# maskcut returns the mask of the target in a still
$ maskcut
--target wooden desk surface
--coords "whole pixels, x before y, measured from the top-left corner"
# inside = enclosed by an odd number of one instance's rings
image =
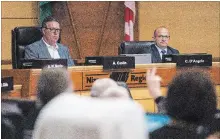
[[[143,64],[135,65],[135,69],[133,69],[129,70],[129,74],[128,79],[126,83],[128,84],[129,88],[141,88],[146,87],[146,73],[147,69],[151,69],[153,67],[157,67],[157,74],[160,75],[163,80],[162,81],[161,86],[166,87],[176,73],[181,71],[185,69],[181,68],[176,68],[176,64],[172,63],[161,63],[155,64],[157,63],[153,64]],[[102,66],[75,66],[68,68],[68,69],[76,91],[84,91],[89,90],[95,80],[101,78],[109,78],[112,73],[112,71],[104,71],[102,70]],[[24,97],[28,97],[36,94],[36,89],[37,81],[39,77],[41,70],[42,69],[2,69],[1,73],[3,77],[8,76],[13,76],[14,78],[14,84],[17,84],[22,85],[22,90],[21,96]],[[209,72],[215,84],[219,85],[220,83],[220,62],[213,62],[213,66],[205,69],[208,73]]]
[[[176,74],[177,72],[181,72],[185,68],[177,68],[175,64],[171,63],[161,63],[159,64],[150,64],[136,65],[135,69],[129,70],[129,74],[127,82],[134,100],[141,104],[146,112],[156,112],[157,110],[156,106],[153,99],[149,94],[147,89],[145,76],[147,69],[151,69],[153,67],[157,67],[157,73],[162,79],[162,85],[161,90],[163,93],[163,95],[166,95],[166,88],[168,84]],[[76,66],[68,68],[69,73],[74,84],[76,92],[82,96],[89,95],[89,90],[92,84],[96,79],[103,78],[109,78],[113,71],[103,71],[101,66]],[[14,76],[14,84],[22,86],[21,91],[21,97],[25,99],[25,98],[32,99],[36,99],[36,87],[37,83],[41,70],[42,69],[5,69],[1,72],[3,77],[10,76]],[[203,68],[207,72],[211,74],[212,79],[216,85],[217,94],[218,98],[218,108],[220,108],[220,62],[213,62],[213,66],[208,68]]]

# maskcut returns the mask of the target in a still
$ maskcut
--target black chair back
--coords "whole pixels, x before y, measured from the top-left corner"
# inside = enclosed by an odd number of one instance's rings
[[[124,41],[126,42],[122,42],[119,47],[118,49],[118,53],[119,55],[122,54],[138,54],[151,53],[151,49],[150,47],[153,43],[154,45],[154,41],[126,41],[128,42]]]
[[[5,110],[6,108],[7,110],[8,111],[2,111],[1,116],[3,120],[2,121],[3,131],[9,132],[10,133],[4,134],[5,138],[6,136],[10,136],[10,137],[6,139],[21,139],[25,138],[23,136],[24,123],[26,120],[30,112],[34,109],[35,109],[36,103],[36,101],[34,100],[30,100],[16,99],[10,98],[12,99],[3,99],[2,98],[1,103]],[[9,126],[4,125],[4,122],[7,121],[7,123],[11,123],[11,125]],[[11,108],[8,106],[11,106],[12,109],[7,109],[7,108]],[[12,137],[13,135],[14,137],[14,138]],[[19,112],[20,111],[22,112]]]
[[[21,61],[24,57],[24,50],[25,46],[26,46],[39,40],[42,38],[41,27],[31,26],[29,27],[17,27],[12,30],[12,65],[13,69],[16,69],[21,68]]]

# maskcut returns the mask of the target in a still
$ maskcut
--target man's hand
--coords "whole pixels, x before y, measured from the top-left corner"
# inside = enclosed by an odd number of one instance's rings
[[[155,99],[160,96],[162,96],[162,94],[160,90],[160,85],[161,77],[157,75],[155,75],[156,73],[156,68],[151,69],[153,70],[147,70],[146,78],[147,84],[148,89],[151,96]]]

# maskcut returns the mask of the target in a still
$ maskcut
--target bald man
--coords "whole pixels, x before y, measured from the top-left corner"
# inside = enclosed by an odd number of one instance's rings
[[[170,35],[168,29],[165,27],[160,27],[156,29],[155,29],[153,38],[155,42],[155,44],[151,45],[151,55],[152,63],[162,63],[162,55],[167,54],[179,54],[179,51],[169,46],[168,47],[168,43],[170,39]]]

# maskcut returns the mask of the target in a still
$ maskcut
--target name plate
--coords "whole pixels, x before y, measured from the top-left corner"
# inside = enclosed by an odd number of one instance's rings
[[[35,68],[33,69],[49,68],[67,68],[67,59],[25,59],[21,61],[22,65],[21,67],[24,69]]]
[[[1,91],[4,92],[10,91],[13,90],[13,77],[4,77],[2,78],[1,79]]]
[[[126,56],[116,56],[112,57],[108,56],[110,57],[103,57],[103,70],[108,70],[123,69],[134,69],[135,67],[135,59],[134,57]]]
[[[176,57],[179,55],[175,54],[171,54],[169,55],[162,55],[162,63],[176,63],[177,59],[176,61]]]
[[[102,65],[103,63],[103,56],[87,56],[89,57],[85,57],[85,65]]]
[[[182,67],[187,66],[185,67],[196,66],[212,66],[212,55],[210,54],[186,54],[182,55],[182,54],[180,55],[176,55],[175,60],[176,58],[176,66],[178,67]]]

